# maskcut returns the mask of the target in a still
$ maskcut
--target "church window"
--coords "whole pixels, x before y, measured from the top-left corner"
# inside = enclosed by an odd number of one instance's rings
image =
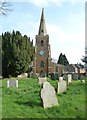
[[[41,46],[45,45],[44,44],[43,40],[41,40]]]
[[[44,66],[44,62],[42,60],[40,63],[40,67],[43,68]]]

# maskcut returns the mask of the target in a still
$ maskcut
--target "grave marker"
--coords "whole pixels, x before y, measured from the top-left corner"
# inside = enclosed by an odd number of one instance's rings
[[[57,93],[62,93],[66,91],[66,86],[67,88],[66,83],[66,81],[62,80],[58,82],[58,88]]]
[[[8,89],[10,87],[17,87],[18,89],[18,80],[7,80],[7,85]]]
[[[72,75],[70,74],[68,74],[68,84],[71,84],[72,82]]]
[[[63,77],[59,77],[59,81],[62,81],[63,79]]]
[[[43,88],[41,90],[41,98],[43,102],[43,107],[45,108],[49,108],[54,106],[58,106],[59,105],[58,102],[55,90],[53,86],[51,86],[49,82],[44,82],[43,84]]]

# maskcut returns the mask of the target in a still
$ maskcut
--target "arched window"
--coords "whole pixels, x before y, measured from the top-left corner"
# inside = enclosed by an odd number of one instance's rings
[[[44,44],[43,40],[41,40],[41,46],[45,45]]]
[[[44,66],[44,62],[42,60],[40,63],[40,67],[43,68]]]

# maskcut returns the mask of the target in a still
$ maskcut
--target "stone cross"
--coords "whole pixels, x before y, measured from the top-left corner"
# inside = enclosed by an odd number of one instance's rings
[[[43,84],[43,88],[41,90],[41,98],[43,102],[43,107],[45,108],[49,108],[54,106],[58,106],[59,105],[56,94],[55,90],[53,86],[51,86],[49,82],[44,82]]]
[[[8,89],[10,87],[17,87],[18,89],[18,80],[7,80],[7,85]]]

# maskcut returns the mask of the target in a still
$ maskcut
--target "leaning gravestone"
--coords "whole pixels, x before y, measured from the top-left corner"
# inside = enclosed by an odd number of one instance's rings
[[[68,84],[71,84],[72,82],[72,75],[70,74],[68,74]]]
[[[43,102],[43,107],[45,108],[49,108],[54,106],[58,106],[59,105],[58,102],[56,95],[56,94],[55,90],[53,86],[51,86],[49,82],[44,82],[43,84],[43,88],[41,90],[41,98]]]
[[[10,87],[17,87],[18,89],[18,80],[7,80],[7,85],[8,89]]]
[[[63,80],[61,76],[59,79],[58,86],[57,94],[58,93],[62,93],[66,91],[66,81]]]
[[[41,85],[45,82],[47,81],[46,77],[40,77],[38,78],[39,82],[39,85]]]

